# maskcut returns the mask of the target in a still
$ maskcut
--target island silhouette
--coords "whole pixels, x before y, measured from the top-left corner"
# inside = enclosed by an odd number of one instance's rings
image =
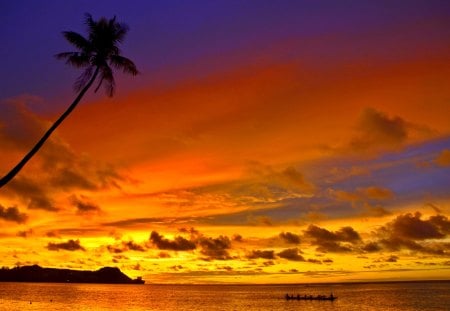
[[[63,269],[53,268],[44,268],[37,265],[33,265],[31,266],[24,266],[11,268],[6,268],[4,267],[0,269],[0,282],[42,282],[65,283],[90,283],[113,284],[143,284],[146,282],[140,277],[132,279],[119,270],[117,267],[103,267],[96,271]]]

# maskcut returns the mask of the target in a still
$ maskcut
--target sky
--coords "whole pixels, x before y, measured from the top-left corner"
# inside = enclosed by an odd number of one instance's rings
[[[75,98],[73,84],[80,72],[55,59],[55,53],[74,50],[60,33],[69,29],[85,35],[84,13],[91,13],[94,19],[115,16],[131,28],[121,48],[123,55],[133,60],[141,73],[135,78],[116,72],[117,89],[114,98],[92,89],[27,166],[7,185],[0,189],[0,265],[7,267],[35,264],[47,267],[97,270],[104,266],[116,266],[132,277],[141,276],[149,283],[289,283],[450,279],[450,3],[446,1],[128,1],[2,1],[0,105],[0,176],[8,172]]]

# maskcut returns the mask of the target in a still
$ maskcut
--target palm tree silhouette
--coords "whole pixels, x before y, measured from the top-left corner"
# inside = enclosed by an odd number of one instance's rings
[[[120,55],[120,50],[117,45],[122,43],[129,29],[127,25],[122,23],[118,23],[115,16],[111,19],[101,18],[96,22],[89,13],[85,13],[85,20],[88,30],[88,37],[86,38],[76,32],[70,31],[64,31],[63,34],[67,40],[79,50],[75,52],[65,52],[54,55],[56,58],[66,60],[66,64],[72,65],[77,68],[85,68],[83,72],[77,79],[74,85],[75,90],[79,93],[73,102],[63,114],[53,124],[36,144],[10,172],[0,179],[0,188],[8,183],[24,166],[42,146],[54,131],[74,109],[78,104],[81,99],[98,77],[98,84],[95,90],[96,93],[103,83],[108,96],[113,96],[115,88],[115,84],[112,67],[121,70],[125,73],[133,75],[137,75],[138,71],[134,63],[129,59]]]

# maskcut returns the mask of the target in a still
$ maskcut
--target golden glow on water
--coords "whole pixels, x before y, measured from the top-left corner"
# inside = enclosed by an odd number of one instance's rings
[[[449,287],[448,283],[375,283],[371,284],[273,285],[240,286],[226,285],[142,285],[138,286],[128,285],[53,284],[9,283],[0,283],[0,302],[5,310],[102,310],[160,310],[164,311],[181,310],[272,310],[276,309],[291,310],[329,310],[360,310],[364,311],[381,310],[411,311],[416,310],[432,311],[439,310],[450,303],[448,293]],[[331,291],[338,299],[333,302],[325,301],[285,301],[285,294],[329,295]]]

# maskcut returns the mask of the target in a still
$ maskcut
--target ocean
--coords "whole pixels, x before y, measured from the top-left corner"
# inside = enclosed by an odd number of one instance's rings
[[[342,311],[352,310],[365,311],[369,310],[400,311],[425,310],[450,310],[450,282],[404,282],[399,283],[358,283],[295,285],[140,285],[67,284],[49,283],[0,283],[0,310],[76,310],[80,311],[95,310],[166,310],[170,311],[191,310],[243,310],[247,311],[256,310],[337,310]],[[329,295],[332,291],[339,298],[334,301],[310,301],[284,300],[285,294]]]

